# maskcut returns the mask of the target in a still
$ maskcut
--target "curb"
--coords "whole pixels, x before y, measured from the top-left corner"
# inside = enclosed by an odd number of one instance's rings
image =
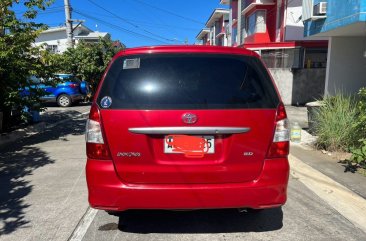
[[[18,129],[4,135],[0,135],[0,148],[7,146],[12,143],[24,138],[38,134],[45,132],[45,131],[54,127],[58,125],[73,119],[87,116],[89,114],[89,110],[88,112],[81,113],[72,117],[50,124],[45,123],[47,122],[41,122],[27,127],[22,129]]]
[[[68,241],[81,241],[84,237],[88,229],[95,217],[98,211],[97,209],[94,209],[89,206],[86,211],[82,217],[79,221],[77,225],[68,239]]]
[[[289,156],[289,160],[291,168],[291,175],[297,179],[324,201],[349,221],[366,233],[366,219],[364,218],[366,215],[366,201],[364,198],[337,181],[315,169],[302,161],[302,160],[290,154]]]

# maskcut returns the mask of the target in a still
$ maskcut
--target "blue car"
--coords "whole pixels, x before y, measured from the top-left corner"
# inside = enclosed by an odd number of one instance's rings
[[[31,88],[43,89],[46,94],[40,99],[45,102],[55,102],[61,107],[66,107],[70,106],[75,103],[77,103],[84,99],[89,92],[89,85],[86,81],[82,81],[75,76],[71,74],[56,74],[55,76],[57,79],[57,85],[55,86],[47,85],[42,82],[42,80],[34,77],[31,77],[30,81],[34,84]],[[26,91],[27,93],[22,93],[26,95],[30,92]]]

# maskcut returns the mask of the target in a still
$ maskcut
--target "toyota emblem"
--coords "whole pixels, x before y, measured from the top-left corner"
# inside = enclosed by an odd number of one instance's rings
[[[182,115],[182,119],[184,123],[188,124],[192,124],[196,123],[198,118],[197,117],[195,114],[190,113],[186,113]]]

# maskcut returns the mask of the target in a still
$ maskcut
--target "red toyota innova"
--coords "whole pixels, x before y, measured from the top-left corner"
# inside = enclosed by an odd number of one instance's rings
[[[240,48],[201,46],[162,46],[135,48],[121,51],[112,60],[102,79],[93,102],[86,128],[87,165],[86,172],[90,205],[95,208],[113,212],[131,209],[191,209],[236,208],[261,209],[277,207],[286,203],[289,171],[288,157],[289,147],[289,132],[286,112],[274,83],[267,70],[256,53]]]

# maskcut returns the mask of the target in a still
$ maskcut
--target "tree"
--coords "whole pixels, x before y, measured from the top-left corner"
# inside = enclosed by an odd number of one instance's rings
[[[31,84],[27,80],[32,74],[41,77],[47,77],[52,72],[48,66],[42,61],[39,48],[33,46],[34,41],[41,31],[46,30],[46,25],[34,22],[37,15],[38,11],[43,10],[48,6],[52,4],[53,0],[28,0],[22,1],[26,9],[22,16],[22,20],[18,18],[12,8],[16,4],[20,4],[20,0],[1,0],[0,3],[0,90],[0,108],[3,113],[5,120],[9,115],[11,109],[17,107],[20,111],[25,106],[33,106],[34,103],[39,103],[39,96],[42,94],[37,90],[27,98],[22,98],[20,94],[20,89],[29,88]]]

